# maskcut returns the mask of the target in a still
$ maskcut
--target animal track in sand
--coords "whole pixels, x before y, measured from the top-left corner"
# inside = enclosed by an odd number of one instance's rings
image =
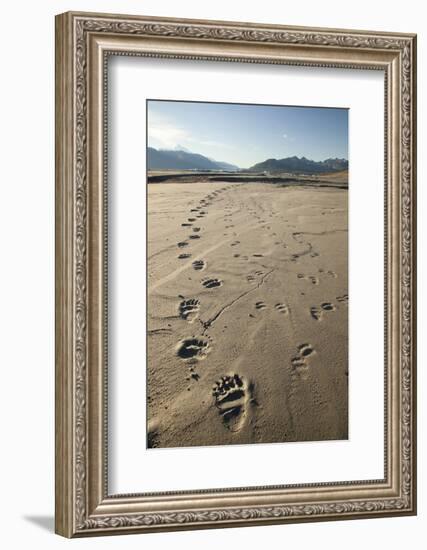
[[[288,315],[289,313],[289,306],[283,303],[278,303],[273,307],[280,313],[284,315]]]
[[[204,359],[210,350],[210,344],[208,340],[203,338],[196,338],[194,337],[192,338],[185,339],[178,344],[177,355],[182,359],[195,359],[199,360]]]
[[[310,345],[311,344],[302,344],[298,346],[298,350],[301,357],[306,357],[312,354],[314,350],[313,349]]]
[[[200,307],[200,301],[196,299],[188,299],[181,302],[179,306],[179,314],[181,318],[191,323],[197,318],[199,313]]]
[[[233,241],[230,246],[236,246],[241,243],[239,242],[241,241],[236,240],[238,241]]]
[[[178,256],[178,259],[186,259],[192,256],[191,255],[190,253],[183,253]]]
[[[193,232],[197,232],[196,233],[200,231],[201,228],[199,227],[193,227]]]
[[[299,232],[294,232],[293,231],[292,236],[297,243],[303,244],[304,240],[304,239],[303,235]]]
[[[209,289],[214,288],[221,286],[222,286],[223,282],[222,280],[215,278],[212,279],[208,278],[209,279],[205,279],[201,282],[204,287]]]
[[[182,242],[178,242],[177,245],[180,249],[181,248],[188,246],[189,243],[185,241],[180,241]]]
[[[192,222],[196,221],[196,218],[188,218],[188,222]]]
[[[310,281],[312,284],[317,285],[319,284],[319,280],[318,278],[314,276],[310,276],[300,273],[298,273],[297,276],[300,279],[302,279]]]
[[[255,308],[261,310],[266,309],[267,307],[267,306],[263,301],[259,301],[255,303]]]
[[[256,254],[251,255],[254,257],[262,257],[265,255],[258,253]]]
[[[196,240],[194,239],[199,239],[202,237],[198,234],[191,234],[190,236],[189,234],[189,239]]]
[[[191,227],[192,225],[192,223],[182,223],[181,226],[184,227]]]
[[[348,294],[345,294],[341,296],[336,297],[337,301],[345,305],[348,305],[348,301],[349,299]]]
[[[311,345],[307,343],[305,343],[298,346],[298,352],[296,356],[291,359],[291,364],[294,371],[299,374],[304,381],[307,378],[309,373],[309,365],[307,361],[307,358],[312,355],[315,351]]]
[[[333,311],[335,310],[335,306],[331,303],[327,302],[323,302],[320,306],[312,306],[310,309],[310,313],[313,318],[318,321],[321,320],[322,316],[323,316],[323,312],[328,312]]]
[[[253,397],[253,384],[248,385],[242,376],[236,374],[229,376],[224,376],[213,385],[212,394],[215,400],[215,405],[219,411],[220,416],[225,427],[233,432],[237,432],[243,427],[245,419],[247,415],[249,405],[256,403]]]
[[[193,268],[198,271],[204,270],[206,266],[206,262],[203,260],[196,260],[192,262],[192,264]]]

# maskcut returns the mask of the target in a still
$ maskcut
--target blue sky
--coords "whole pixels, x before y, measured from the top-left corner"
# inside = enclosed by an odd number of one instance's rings
[[[148,146],[160,149],[175,149],[180,148],[204,155],[215,160],[229,162],[245,168],[269,158],[283,158],[291,156],[305,157],[317,161],[338,157],[348,159],[348,109],[301,107],[244,105],[239,104],[202,103],[148,100],[147,104],[148,122]]]

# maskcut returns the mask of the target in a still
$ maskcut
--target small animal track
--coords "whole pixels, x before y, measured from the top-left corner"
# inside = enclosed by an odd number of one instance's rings
[[[310,309],[310,313],[311,315],[314,319],[319,321],[322,317],[323,316],[323,312],[328,312],[333,311],[335,310],[335,306],[331,303],[327,302],[323,302],[320,306],[312,306]]]
[[[262,310],[267,308],[267,306],[263,301],[259,301],[255,303],[255,308],[259,310]]]
[[[210,350],[210,345],[208,340],[203,338],[189,338],[179,342],[177,350],[177,355],[182,359],[192,359],[201,360],[206,357]]]
[[[197,232],[196,233],[200,232],[200,229],[202,228],[198,227],[193,227],[193,232]]]
[[[337,301],[345,305],[349,305],[348,304],[349,299],[348,294],[345,294],[341,296],[336,297]]]
[[[199,239],[202,237],[198,234],[191,234],[189,237],[189,239],[196,240],[194,239]]]
[[[280,313],[284,315],[288,315],[289,313],[289,308],[286,304],[282,303],[278,303],[273,307]]]
[[[204,287],[209,289],[214,288],[221,286],[222,286],[223,283],[224,282],[219,279],[216,278],[212,279],[205,279],[201,282]]]
[[[195,299],[189,299],[181,302],[179,306],[179,314],[181,318],[191,323],[198,317],[199,312],[200,308],[200,304],[199,300]]]
[[[298,350],[301,357],[306,357],[312,354],[314,350],[313,349],[310,345],[311,344],[300,344],[302,345],[298,346]]]
[[[256,254],[251,255],[254,257],[263,257],[263,254],[258,253]]]
[[[317,285],[319,284],[319,280],[318,278],[314,276],[310,276],[300,273],[298,273],[297,277],[300,279],[302,279],[310,281],[313,285]]]
[[[178,256],[178,259],[186,259],[192,256],[191,255],[190,253],[183,253]]]
[[[307,358],[313,354],[314,350],[312,346],[309,343],[305,343],[298,346],[298,352],[296,356],[291,359],[292,370],[300,375],[302,379],[306,379],[309,373],[309,366],[307,362]]]
[[[182,223],[181,226],[184,227],[191,227],[192,225],[192,223]]]
[[[223,376],[213,387],[212,394],[215,400],[215,406],[218,408],[220,416],[225,427],[233,432],[238,432],[243,426],[246,417],[248,413],[248,408],[251,403],[255,405],[255,401],[252,396],[253,389],[253,385],[248,386],[245,380],[239,374],[234,374],[230,376]]]
[[[197,270],[198,271],[204,270],[206,266],[206,262],[203,260],[196,260],[192,262],[193,269]]]
[[[180,249],[181,248],[188,246],[189,243],[185,241],[180,241],[182,242],[178,242],[177,245]]]

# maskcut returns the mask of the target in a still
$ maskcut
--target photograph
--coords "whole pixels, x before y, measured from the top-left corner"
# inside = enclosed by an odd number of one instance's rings
[[[348,412],[349,373],[348,362],[348,254],[349,110],[345,108],[224,103],[146,99],[146,172],[147,206],[147,375],[146,379],[147,411],[146,444],[148,449],[337,440],[349,439]]]

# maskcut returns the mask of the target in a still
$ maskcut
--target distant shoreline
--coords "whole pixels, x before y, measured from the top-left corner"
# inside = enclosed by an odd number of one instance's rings
[[[198,172],[190,171],[149,171],[147,175],[147,183],[151,184],[168,183],[185,183],[216,182],[233,182],[282,184],[289,185],[307,185],[315,187],[331,187],[343,189],[348,189],[348,170],[339,172],[324,174],[302,174],[280,173],[276,174],[256,173],[251,172],[245,173],[237,173],[220,171],[216,172],[210,171],[202,171]]]

